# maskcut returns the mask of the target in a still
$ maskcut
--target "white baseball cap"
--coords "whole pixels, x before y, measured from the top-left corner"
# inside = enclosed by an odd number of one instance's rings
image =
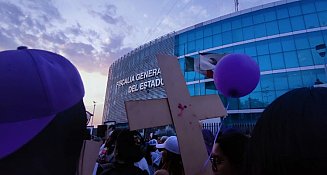
[[[159,148],[163,148],[171,152],[176,154],[180,154],[180,153],[177,137],[175,136],[172,136],[168,137],[166,141],[162,144],[157,144],[156,147]]]

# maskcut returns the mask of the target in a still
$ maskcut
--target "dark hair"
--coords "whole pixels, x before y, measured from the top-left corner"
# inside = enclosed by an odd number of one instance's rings
[[[248,143],[248,137],[241,133],[236,130],[231,129],[224,132],[220,135],[216,141],[221,149],[223,153],[228,159],[231,164],[232,165],[237,168],[240,169],[243,162],[243,159],[247,143]]]
[[[107,154],[109,155],[110,154],[114,151],[115,144],[118,136],[122,130],[123,129],[117,129],[113,130],[111,134],[107,140],[106,139],[105,146],[108,150]]]
[[[271,175],[316,174],[326,174],[327,172],[327,113],[327,88],[301,88],[290,91],[278,98],[267,107],[264,111],[261,118],[257,122],[252,134],[246,156],[246,161],[245,174],[252,175]]]
[[[122,130],[118,136],[116,142],[116,148],[117,154],[115,158],[116,158],[116,160],[124,161],[126,163],[132,163],[137,162],[141,160],[143,156],[140,146],[135,143],[134,138],[135,132],[127,130]]]
[[[168,169],[167,170],[169,173],[169,175],[182,175],[184,174],[184,170],[182,160],[181,155],[176,154],[171,152],[167,150],[166,165]]]
[[[17,151],[5,158],[0,160],[0,174],[12,175],[21,174],[47,174],[52,175],[61,174],[65,175],[76,174],[79,157],[83,143],[84,137],[87,131],[86,128],[86,113],[83,101],[80,101],[78,104],[56,115],[56,116],[45,129],[29,142]]]

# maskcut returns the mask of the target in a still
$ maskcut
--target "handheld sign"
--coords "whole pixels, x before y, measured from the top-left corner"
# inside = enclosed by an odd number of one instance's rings
[[[157,58],[161,72],[167,97],[166,99],[158,99],[134,101],[129,101],[125,102],[126,111],[129,124],[130,130],[134,130],[171,124],[175,126],[177,136],[184,168],[186,175],[191,175],[198,174],[207,175],[212,174],[210,166],[203,167],[208,157],[201,130],[199,126],[199,120],[208,118],[219,117],[223,117],[227,115],[227,113],[218,95],[198,96],[191,97],[187,88],[186,83],[180,69],[177,57],[165,55],[158,55]]]

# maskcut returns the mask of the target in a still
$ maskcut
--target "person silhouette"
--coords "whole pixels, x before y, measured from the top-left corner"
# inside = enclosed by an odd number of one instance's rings
[[[86,135],[86,112],[83,101],[84,93],[84,87],[79,73],[75,66],[65,58],[57,54],[48,51],[31,49],[24,47],[19,47],[18,50],[9,50],[0,52],[0,109],[1,113],[0,122],[0,174],[12,175],[21,174],[34,175],[45,174],[49,175],[66,174],[76,174],[79,157],[83,143],[84,136]]]
[[[300,88],[292,90],[279,97],[275,100],[266,108],[257,122],[251,136],[245,158],[245,175],[303,175],[307,174],[314,175],[322,175],[327,173],[327,135],[326,137],[327,130],[327,88],[319,87],[315,88]]]

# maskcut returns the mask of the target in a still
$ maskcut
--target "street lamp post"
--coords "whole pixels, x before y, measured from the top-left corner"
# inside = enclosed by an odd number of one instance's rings
[[[91,126],[93,126],[93,119],[95,115],[94,116],[95,112],[96,101],[93,101],[94,106],[93,111],[93,113],[91,122]]]
[[[327,72],[326,61],[325,57],[326,53],[326,45],[325,43],[323,44],[316,45],[316,50],[321,57],[323,58],[324,62],[324,66],[326,78],[327,81]]]

